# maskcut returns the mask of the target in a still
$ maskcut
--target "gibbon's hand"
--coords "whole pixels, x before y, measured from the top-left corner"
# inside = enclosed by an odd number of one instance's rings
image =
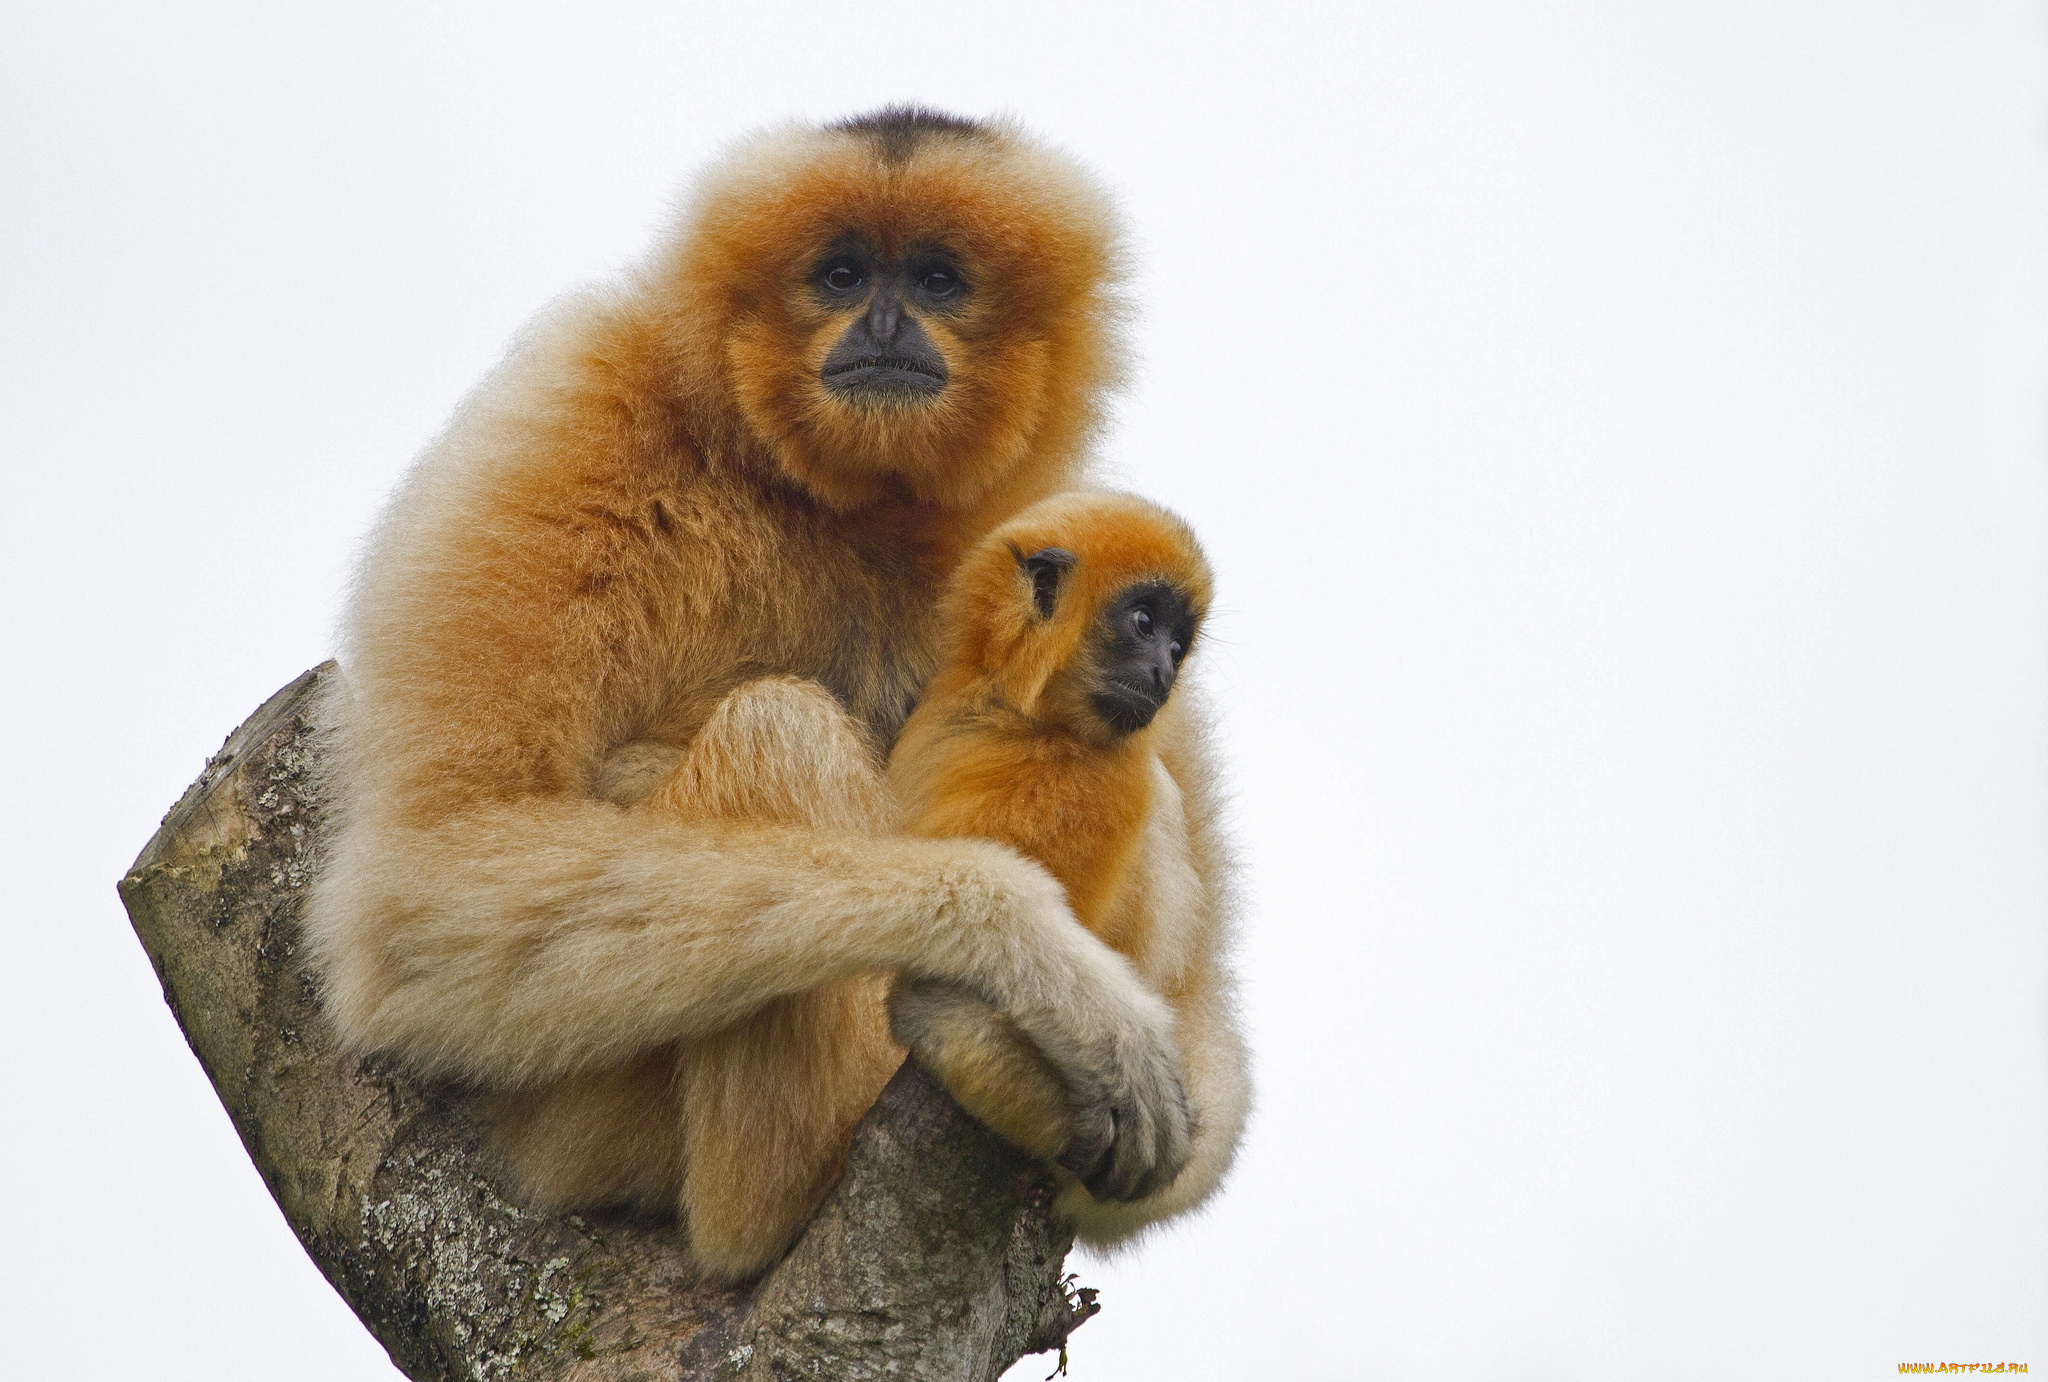
[[[1006,1010],[1024,1038],[1054,1067],[1067,1094],[1071,1123],[1069,1143],[1055,1155],[1098,1200],[1140,1200],[1170,1184],[1191,1156],[1194,1117],[1185,1091],[1182,1058],[1174,1036],[1175,1014],[1165,1000],[1147,986],[1125,958],[1089,932],[1072,916],[1063,887],[1037,864],[1024,860],[1039,887],[1019,892],[1019,901],[1035,901],[1037,937],[1066,951],[1074,976],[1040,1007],[1020,985],[1011,992],[1022,1001]]]
[[[1033,943],[1064,953],[1056,992],[1023,981],[1008,985],[1013,1003],[1002,1010],[967,987],[945,980],[905,974],[897,978],[890,1000],[892,1032],[974,1115],[1026,1151],[1061,1163],[1099,1200],[1128,1201],[1153,1195],[1171,1183],[1191,1155],[1193,1124],[1170,1007],[1140,981],[1126,960],[1084,930],[1070,915],[1058,886],[1034,867],[1047,897],[1019,896],[1028,911]]]
[[[1112,1060],[1087,1072],[1094,1077],[1071,1086],[1072,1140],[1056,1158],[1097,1200],[1126,1202],[1145,1199],[1169,1186],[1188,1161],[1193,1145],[1194,1121],[1185,1090],[1180,1054],[1170,1038],[1171,1013],[1159,1002],[1164,1031],[1134,1025]]]
[[[1101,941],[1074,918],[1061,885],[1033,864],[1056,901],[1057,923],[1048,915],[1041,925],[1072,951],[1080,981],[1061,994],[1055,1020],[1028,1007],[1008,1011],[1023,1035],[1058,1071],[1068,1096],[1072,1139],[1056,1156],[1098,1200],[1129,1201],[1146,1198],[1171,1184],[1192,1155],[1195,1113],[1186,1093],[1183,1060],[1175,1037],[1176,1015],[1169,1003],[1142,980],[1127,958]]]

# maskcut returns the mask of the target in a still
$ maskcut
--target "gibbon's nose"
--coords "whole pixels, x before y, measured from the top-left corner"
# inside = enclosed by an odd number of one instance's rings
[[[892,347],[901,333],[905,318],[893,285],[884,283],[877,291],[869,307],[867,322],[868,331],[875,344],[884,348]]]
[[[819,375],[827,386],[843,397],[889,394],[933,396],[944,388],[949,374],[945,360],[913,316],[903,310],[899,297],[885,285],[862,313],[852,321],[824,361]]]
[[[1146,660],[1149,670],[1152,692],[1158,702],[1163,703],[1170,692],[1176,676],[1176,670],[1168,650],[1162,642],[1147,651]]]

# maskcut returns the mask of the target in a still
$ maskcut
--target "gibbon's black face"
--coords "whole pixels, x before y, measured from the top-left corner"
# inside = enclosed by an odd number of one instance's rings
[[[903,403],[930,400],[942,392],[949,378],[946,360],[919,322],[919,314],[943,314],[956,310],[971,292],[956,259],[937,247],[914,250],[891,263],[857,241],[838,244],[817,263],[809,280],[824,304],[851,318],[821,367],[822,383],[847,402]]]
[[[1195,637],[1200,617],[1180,590],[1165,582],[1144,582],[1126,588],[1105,606],[1096,632],[1098,680],[1091,694],[1091,705],[1107,726],[1121,734],[1133,733],[1149,725],[1168,698],[1184,658]]]

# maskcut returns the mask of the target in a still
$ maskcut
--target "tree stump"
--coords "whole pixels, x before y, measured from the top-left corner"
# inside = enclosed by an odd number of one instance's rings
[[[1060,1274],[1072,1234],[1051,1214],[1052,1186],[1043,1169],[973,1121],[923,1072],[906,1063],[858,1128],[844,1176],[786,1259],[747,1289],[698,1280],[671,1223],[616,1214],[558,1215],[521,1208],[493,1183],[470,1090],[422,1081],[384,1062],[342,1056],[319,1013],[317,982],[297,965],[301,903],[322,856],[321,818],[308,705],[330,662],[285,686],[234,733],[172,810],[119,887],[171,1007],[262,1176],[309,1255],[411,1379],[588,1379],[592,1382],[891,1378],[991,1382],[1022,1354],[1061,1347],[1072,1329],[1095,1312],[1092,1291],[1071,1291]]]

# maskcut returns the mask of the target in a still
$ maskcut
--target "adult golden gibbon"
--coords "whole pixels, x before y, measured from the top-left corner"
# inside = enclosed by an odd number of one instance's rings
[[[1044,864],[1062,884],[1078,921],[1129,959],[1142,979],[1174,1007],[1182,1040],[1219,1018],[1218,994],[1228,993],[1219,916],[1202,904],[1203,884],[1190,846],[1183,794],[1166,761],[1183,758],[1194,724],[1186,697],[1170,699],[1211,601],[1211,574],[1193,536],[1179,519],[1132,495],[1069,492],[1042,501],[999,527],[968,555],[953,578],[943,606],[946,631],[941,665],[897,740],[887,768],[905,830],[921,835],[995,839]],[[891,999],[894,1030],[976,1116],[1027,1150],[1058,1158],[1073,1141],[1072,1113],[1060,1079],[1001,1012],[942,980],[905,980]],[[1246,1112],[1247,1084],[1216,1070],[1203,1082],[1195,1156],[1171,1184],[1134,1203],[1103,1202],[1073,1186],[1061,1198],[1085,1239],[1104,1241],[1201,1201],[1221,1178]]]
[[[308,932],[328,1014],[349,1045],[487,1088],[508,1171],[535,1202],[673,1209],[707,1273],[742,1280],[776,1260],[839,1172],[852,1127],[900,1060],[883,1000],[892,974],[975,994],[1053,1072],[1068,1107],[1066,1145],[1039,1149],[1076,1168],[1099,1201],[1144,1201],[1194,1159],[1227,1160],[1237,1125],[1207,1112],[1242,1081],[1243,1051],[1221,983],[1197,1022],[1162,998],[1120,954],[1081,926],[1045,868],[992,840],[917,838],[897,832],[882,764],[936,663],[944,627],[937,596],[965,551],[1029,503],[1077,485],[1119,365],[1118,231],[1105,197],[1071,164],[1010,126],[894,109],[747,141],[703,178],[674,231],[635,272],[545,312],[464,406],[389,504],[362,562],[345,622],[339,686],[326,710],[334,833],[308,908]],[[1162,867],[1193,869],[1182,907],[1220,917],[1229,889],[1211,771],[1193,727],[1160,757],[1185,798],[1185,837]]]

